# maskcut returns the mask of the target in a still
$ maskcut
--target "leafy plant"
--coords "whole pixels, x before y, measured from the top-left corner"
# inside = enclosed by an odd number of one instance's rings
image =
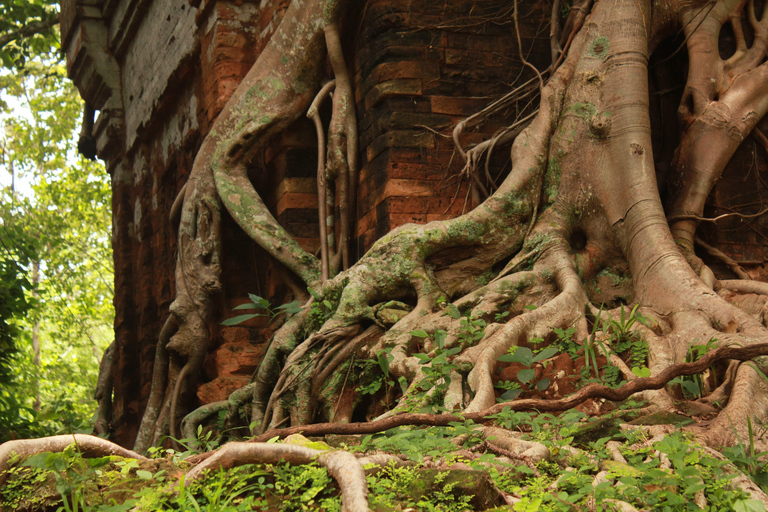
[[[227,326],[237,325],[253,318],[261,316],[267,316],[270,322],[274,321],[281,314],[291,315],[302,311],[299,301],[293,301],[274,308],[272,308],[268,300],[253,294],[249,294],[250,303],[247,303],[236,306],[233,310],[256,310],[259,312],[239,315],[222,321],[221,324]]]
[[[701,397],[703,389],[703,378],[701,374],[693,374],[695,375],[677,377],[669,382],[671,384],[678,384],[682,387],[684,397],[690,399]],[[691,345],[686,356],[686,362],[694,362],[714,347],[717,341],[714,337],[704,345],[700,344]]]
[[[25,461],[22,465],[29,467],[50,471],[56,478],[56,488],[61,497],[62,503],[60,510],[67,512],[77,512],[90,509],[89,504],[86,499],[86,495],[89,489],[98,493],[98,489],[89,474],[89,470],[93,470],[109,463],[109,457],[89,459],[82,459],[79,455],[76,444],[74,443],[62,451],[57,453],[46,452],[34,455]]]
[[[367,360],[355,363],[362,365],[361,369],[362,379],[371,373],[368,369],[372,368],[375,372],[373,378],[369,378],[367,383],[359,386],[355,389],[362,395],[374,395],[384,388],[384,393],[385,407],[390,408],[393,404],[389,404],[390,396],[390,392],[395,383],[390,374],[389,365],[394,358],[391,353],[391,348],[379,350],[376,354],[377,358],[375,362]],[[398,381],[404,394],[407,387],[407,380],[401,376]]]
[[[755,438],[753,427],[752,418],[747,415],[748,435],[748,444],[744,443],[734,427],[733,430],[737,439],[737,444],[723,448],[722,453],[726,457],[737,467],[743,471],[765,491],[768,491],[768,462],[766,458],[768,455],[768,451],[756,452],[755,447]]]
[[[420,390],[415,396],[415,401],[420,402],[430,393],[430,405],[420,412],[439,412],[441,402],[451,382],[451,372],[458,368],[452,361],[453,357],[462,351],[462,346],[455,346],[451,348],[446,348],[445,343],[447,336],[446,331],[439,329],[431,336],[424,330],[411,331],[409,334],[419,338],[431,338],[436,347],[432,354],[418,353],[413,354],[422,364],[423,377],[416,387]]]
[[[550,358],[555,355],[559,351],[558,347],[551,346],[540,350],[536,352],[527,347],[520,347],[516,346],[511,348],[508,353],[499,357],[499,361],[504,362],[514,362],[519,363],[526,368],[519,370],[516,376],[517,380],[526,385],[531,389],[535,388],[539,391],[544,391],[550,386],[550,378],[544,378],[534,383],[532,382],[535,377],[535,369],[533,369],[533,365]],[[512,400],[520,394],[520,390],[516,389],[511,389],[499,397],[504,400]]]
[[[459,342],[462,348],[473,346],[483,338],[484,334],[484,330],[487,324],[482,318],[476,318],[471,315],[471,311],[467,311],[464,315],[454,304],[448,304],[445,309],[446,314],[455,320],[460,320],[460,327],[458,333]]]

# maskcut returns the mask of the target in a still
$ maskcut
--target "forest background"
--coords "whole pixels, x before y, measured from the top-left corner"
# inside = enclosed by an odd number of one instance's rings
[[[111,193],[109,178],[101,163],[89,160],[78,154],[77,141],[83,107],[79,94],[66,75],[66,68],[59,48],[58,3],[50,0],[1,0],[0,9],[0,443],[12,439],[76,432],[92,432],[93,418],[97,405],[93,398],[100,360],[113,337],[111,230]]]

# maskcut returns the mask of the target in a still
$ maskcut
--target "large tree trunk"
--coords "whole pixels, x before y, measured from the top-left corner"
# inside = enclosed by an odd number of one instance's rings
[[[741,293],[768,295],[766,284],[720,283],[694,252],[695,235],[707,197],[732,155],[768,109],[765,55],[768,15],[755,13],[755,1],[720,0],[714,3],[661,0],[583,2],[574,8],[562,34],[553,33],[553,64],[518,93],[524,98],[539,85],[540,107],[528,125],[517,123],[491,142],[467,152],[460,148],[478,198],[487,185],[476,171],[478,154],[511,141],[512,170],[496,191],[471,212],[451,220],[404,226],[383,237],[357,262],[349,267],[350,206],[355,195],[357,155],[353,94],[337,31],[349,4],[343,0],[292,1],[277,32],[213,126],[196,159],[192,173],[171,217],[178,222],[177,296],[159,342],[152,393],[135,448],[141,452],[167,432],[176,435],[187,406],[183,396],[193,387],[208,348],[212,301],[220,289],[220,211],[222,204],[247,234],[309,288],[314,296],[277,331],[251,385],[232,394],[228,404],[213,404],[191,414],[184,425],[189,429],[213,412],[229,407],[229,425],[237,425],[244,408],[258,430],[323,421],[351,422],[356,409],[387,416],[429,407],[467,413],[483,412],[496,403],[493,375],[500,357],[516,346],[531,346],[531,339],[553,340],[555,329],[571,329],[578,344],[633,306],[652,321],[634,324],[634,337],[647,341],[652,376],[684,360],[694,345],[749,345],[768,341],[764,301],[744,301]],[[319,102],[335,87],[326,163],[318,170],[320,200],[323,240],[320,259],[302,250],[272,217],[247,177],[247,169],[258,152],[305,111],[315,118]],[[659,192],[652,145],[648,77],[650,56],[665,37],[679,29],[684,31],[690,70],[680,109],[680,142],[668,173],[666,212]],[[743,364],[735,370],[716,374],[711,401],[727,404],[703,436],[712,443],[726,443],[745,430],[749,416],[768,417],[768,393],[755,367]],[[376,395],[364,395],[346,379],[353,367],[369,372],[355,383],[378,378],[370,372],[384,367],[407,388],[401,396],[387,385]],[[673,388],[643,392],[653,408],[673,408]],[[719,35],[724,24],[732,24],[737,42],[727,59],[721,58]],[[416,353],[434,356],[453,349],[448,373],[436,377],[432,364]],[[611,296],[596,292],[598,277],[609,273],[619,283]],[[321,89],[326,54],[336,82]],[[605,327],[600,334],[605,345],[617,341]],[[341,218],[336,226],[325,222],[336,207]],[[480,286],[478,278],[490,272],[493,279]],[[728,302],[754,305],[745,310]],[[320,144],[326,139],[318,122]]]

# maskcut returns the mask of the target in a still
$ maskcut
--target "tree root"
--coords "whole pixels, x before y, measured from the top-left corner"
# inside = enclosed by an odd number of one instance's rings
[[[209,403],[196,409],[184,417],[181,423],[181,434],[184,440],[197,440],[197,429],[200,424],[211,416],[220,412],[228,409],[229,405],[229,401],[225,400],[216,402]],[[198,446],[191,446],[195,451],[199,451]]]
[[[425,426],[447,426],[454,422],[474,421],[480,423],[486,423],[494,420],[493,416],[506,409],[516,411],[560,412],[573,408],[589,399],[604,399],[619,402],[641,391],[661,389],[674,378],[702,373],[717,362],[727,360],[747,361],[759,356],[768,355],[768,343],[741,347],[721,347],[706,354],[694,362],[682,363],[669,366],[653,377],[638,378],[617,388],[613,388],[598,384],[589,384],[568,397],[556,400],[532,399],[523,399],[496,404],[482,411],[458,415],[448,414],[402,414],[364,423],[320,423],[270,430],[254,438],[254,442],[262,442],[276,437],[283,438],[289,435],[300,433],[307,436],[371,434],[406,425]]]
[[[33,439],[13,440],[0,445],[0,488],[5,482],[12,458],[25,459],[39,453],[48,452],[60,452],[74,443],[81,454],[85,457],[101,457],[111,455],[142,460],[148,460],[147,458],[133,451],[124,448],[107,440],[94,436],[79,434],[72,434]]]
[[[302,446],[288,444],[231,442],[218,450],[211,456],[187,473],[186,480],[191,482],[200,478],[206,470],[221,468],[227,469],[238,465],[262,463],[275,464],[282,461],[294,464],[307,464],[315,462],[326,468],[333,478],[337,480],[341,489],[343,510],[350,512],[368,512],[367,489],[365,473],[357,458],[348,452],[340,451],[326,451],[316,450]]]
[[[94,398],[98,403],[98,416],[94,426],[94,434],[109,434],[109,423],[112,413],[113,372],[113,365],[115,346],[114,340],[104,352],[99,367],[99,374]]]

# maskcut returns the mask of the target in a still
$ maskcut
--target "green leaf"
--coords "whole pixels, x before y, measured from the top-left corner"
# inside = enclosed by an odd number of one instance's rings
[[[410,335],[415,336],[420,338],[424,338],[428,337],[428,333],[424,330],[416,330],[408,332]]]
[[[447,337],[447,332],[441,329],[438,329],[434,334],[434,340],[438,348],[442,349],[444,346],[445,341]]]
[[[299,313],[302,311],[301,303],[298,301],[294,301],[281,305],[275,309],[280,310],[287,314],[291,315]]]
[[[518,362],[525,366],[529,367],[533,364],[534,360],[534,356],[532,350],[527,347],[517,347],[512,356],[512,362]]]
[[[461,313],[456,306],[452,304],[448,304],[445,311],[452,319],[456,320],[462,317]]]
[[[536,383],[536,389],[539,391],[543,391],[547,389],[549,387],[550,383],[550,379],[548,378],[543,378]]]
[[[144,470],[137,470],[136,473],[137,477],[144,480],[151,480],[153,477],[152,473],[148,471]]]
[[[221,322],[221,325],[230,326],[237,325],[260,315],[258,314],[244,314],[246,315],[241,315],[231,318],[225,320]]]
[[[378,364],[384,375],[387,379],[389,376],[389,360],[385,351],[380,349],[377,353],[377,358]]]
[[[734,502],[734,512],[765,512],[766,510],[765,505],[760,501],[752,499],[745,499]]]
[[[510,401],[515,399],[521,394],[522,390],[520,389],[511,389],[502,394],[502,395],[499,397],[505,401]]]
[[[535,370],[531,369],[524,369],[519,371],[517,375],[517,379],[522,383],[527,383],[531,381],[535,376]]]
[[[557,347],[549,347],[544,349],[533,357],[533,362],[537,362],[548,359],[560,351]]]
[[[255,306],[259,308],[266,309],[268,308],[270,304],[269,301],[261,297],[254,294],[248,294],[249,298],[251,299]]]
[[[681,383],[682,387],[690,394],[694,396],[698,396],[700,394],[700,390],[699,386],[696,382],[688,380],[683,380]]]
[[[644,378],[649,377],[651,376],[651,372],[649,368],[644,366],[642,367],[634,367],[631,369],[632,373],[639,377]]]
[[[533,305],[527,305],[526,304],[525,309],[530,310],[534,310],[538,309],[537,306]]]
[[[404,394],[407,392],[408,388],[408,382],[406,378],[402,376],[398,377],[398,382],[401,388],[402,393]]]
[[[260,309],[264,309],[260,305],[252,303],[244,303],[233,308],[233,312],[235,310],[245,310]]]
[[[31,467],[41,469],[45,469],[50,467],[48,457],[53,454],[50,452],[43,452],[34,455],[25,460],[22,464],[22,466]]]

